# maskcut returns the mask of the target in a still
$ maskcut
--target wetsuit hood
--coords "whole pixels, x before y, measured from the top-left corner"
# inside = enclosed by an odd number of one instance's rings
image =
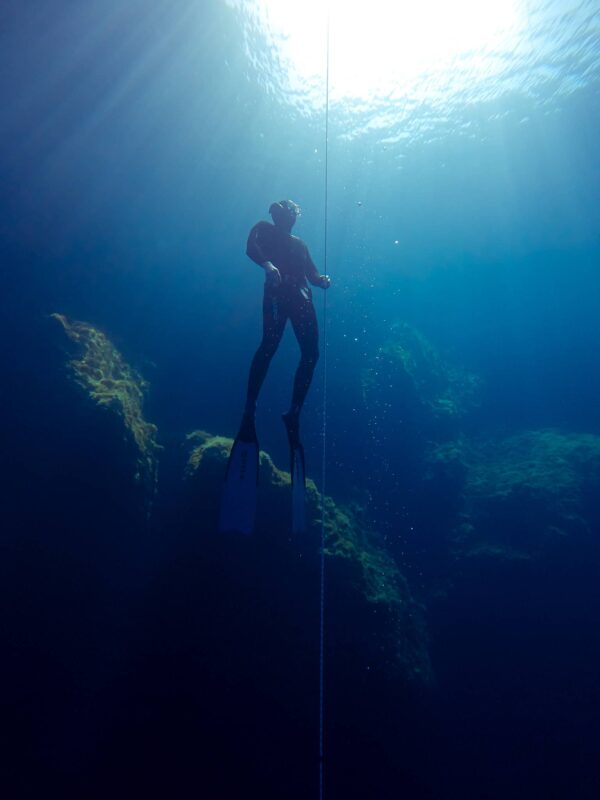
[[[299,206],[291,200],[282,200],[271,204],[269,211],[273,219],[275,226],[284,230],[289,233],[293,227],[298,216],[300,216],[301,211]]]

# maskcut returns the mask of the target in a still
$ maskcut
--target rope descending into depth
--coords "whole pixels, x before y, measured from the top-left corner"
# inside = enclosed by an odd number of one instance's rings
[[[324,648],[325,606],[325,500],[326,478],[326,445],[327,423],[327,291],[323,291],[323,389],[321,495],[320,575],[320,630],[319,653],[319,799],[323,800],[324,746],[324,665],[325,659]],[[328,155],[329,133],[329,104],[330,20],[328,10],[327,15],[326,38],[325,126],[325,178],[324,197],[325,201],[324,224],[324,273],[328,275],[327,262],[328,238]]]

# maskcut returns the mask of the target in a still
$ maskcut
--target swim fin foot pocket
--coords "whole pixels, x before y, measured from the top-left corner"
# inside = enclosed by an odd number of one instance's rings
[[[299,433],[299,417],[289,412],[281,416],[286,430],[290,447],[292,449],[300,444]]]
[[[245,413],[242,418],[242,420],[236,440],[237,441],[251,442],[258,443],[254,416]]]
[[[253,416],[245,414],[238,433],[231,450],[227,466],[221,501],[219,528],[220,532],[238,532],[249,535],[253,532],[256,513],[259,466],[259,446]],[[306,527],[305,500],[305,462],[304,449],[299,437],[299,421],[297,415],[285,414],[282,418],[287,432],[290,449],[290,468],[292,488],[292,533],[302,533]]]

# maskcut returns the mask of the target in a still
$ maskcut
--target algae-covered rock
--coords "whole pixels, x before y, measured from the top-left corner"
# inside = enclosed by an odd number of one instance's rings
[[[135,463],[132,469],[134,481],[143,488],[149,506],[156,491],[158,462],[157,455],[160,448],[156,441],[157,427],[145,419],[143,413],[143,401],[149,385],[139,373],[126,362],[122,355],[104,333],[86,322],[68,320],[66,316],[57,313],[51,315],[62,327],[77,349],[77,354],[69,360],[68,367],[73,379],[97,407],[105,410],[120,422],[124,438],[135,454]]]
[[[427,682],[431,677],[427,638],[421,608],[414,600],[404,577],[375,534],[361,521],[355,510],[337,505],[331,497],[325,496],[323,521],[328,574],[335,583],[352,587],[355,597],[346,603],[345,614],[352,614],[348,602],[355,604],[358,597],[363,607],[355,612],[364,616],[370,626],[387,639],[388,657],[397,662],[406,678]],[[219,489],[233,440],[197,430],[186,438],[189,452],[185,475],[193,487],[195,502],[216,523]],[[274,536],[281,542],[292,542],[289,535],[291,502],[289,473],[279,470],[268,454],[260,452],[260,488],[256,527],[258,536],[265,535]],[[322,519],[321,496],[314,482],[307,479],[307,531],[303,536],[311,544],[313,553],[318,554]],[[355,635],[360,638],[358,620]]]
[[[477,376],[457,366],[447,363],[433,345],[418,331],[407,323],[401,323],[392,327],[392,337],[378,350],[374,366],[365,372],[363,379],[363,388],[369,404],[375,404],[378,413],[387,416],[392,415],[400,419],[407,414],[412,418],[421,417],[421,423],[436,427],[436,423],[449,422],[463,416],[478,403],[481,384]]]
[[[568,434],[552,430],[528,431],[502,439],[478,442],[461,439],[438,448],[431,454],[430,465],[432,473],[441,474],[446,483],[450,475],[462,497],[462,509],[453,539],[456,552],[464,555],[527,559],[551,552],[567,537],[576,536],[593,543],[593,532],[598,523],[600,476],[600,437],[589,434]]]
[[[403,323],[393,326],[389,339],[379,348],[370,368],[363,372],[362,381],[368,428],[369,448],[367,454],[367,468],[363,470],[364,479],[371,498],[371,506],[377,528],[395,539],[407,528],[407,519],[412,515],[422,529],[431,529],[431,509],[421,507],[419,500],[422,494],[422,479],[428,453],[432,445],[450,441],[459,436],[465,417],[479,401],[480,382],[477,376],[457,366],[449,364],[423,335],[411,326]]]

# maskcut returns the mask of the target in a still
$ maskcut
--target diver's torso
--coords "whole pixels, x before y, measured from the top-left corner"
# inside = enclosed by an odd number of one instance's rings
[[[281,289],[292,288],[308,288],[306,279],[307,249],[303,241],[299,238],[278,229],[274,226],[267,222],[259,222],[253,229],[255,241],[265,259],[272,262],[280,272],[282,279]]]

